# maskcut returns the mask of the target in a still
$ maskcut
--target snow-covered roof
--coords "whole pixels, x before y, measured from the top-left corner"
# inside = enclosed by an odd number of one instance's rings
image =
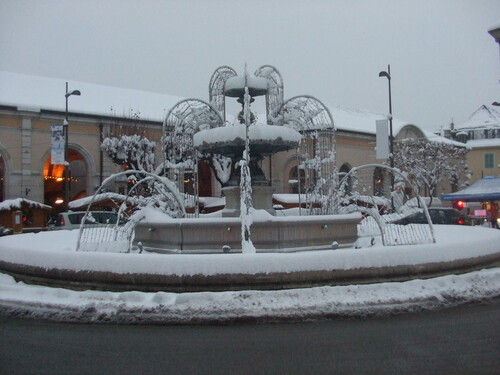
[[[83,198],[71,201],[68,205],[70,209],[75,208],[86,206],[92,202],[92,198],[94,204],[108,199],[123,202],[121,201],[125,201],[126,197],[125,195],[115,193],[111,192],[105,192],[107,193],[102,193],[95,196],[91,195]]]
[[[69,91],[77,90],[81,91],[81,96],[70,97],[69,108],[70,112],[86,114],[123,117],[130,118],[134,115],[138,115],[140,119],[156,121],[163,121],[169,110],[183,98],[175,96],[136,90],[94,84],[76,81],[68,81]],[[65,100],[66,80],[0,71],[0,105],[13,106],[22,109],[37,111],[41,109],[65,112]]]
[[[468,140],[467,142],[467,146],[472,149],[483,148],[496,148],[500,147],[500,138],[497,138],[493,139],[488,139]]]
[[[442,196],[442,200],[452,201],[456,200],[471,201],[475,202],[486,201],[496,201],[500,200],[500,178],[488,177],[475,181],[473,184],[462,190],[454,193],[444,194]]]
[[[209,208],[216,207],[225,206],[225,197],[199,197],[199,201],[202,205],[203,203],[204,208]]]
[[[346,107],[327,105],[333,119],[335,128],[339,130],[355,131],[365,133],[376,134],[376,121],[379,120],[387,119],[387,114],[381,114],[368,112],[358,109]],[[398,119],[393,117],[393,133],[396,134],[406,125],[410,125],[411,123]]]
[[[500,127],[500,112],[492,106],[481,105],[478,109],[471,114],[467,120],[461,123],[455,125],[455,129],[464,129],[485,128]]]
[[[49,209],[53,208],[51,206],[38,202],[22,198],[18,198],[14,199],[11,199],[0,202],[0,211],[7,210],[20,210],[21,208],[22,203],[24,203],[30,206],[36,208]]]
[[[77,81],[69,81],[69,90],[81,90],[81,96],[70,98],[69,107],[70,112],[96,115],[115,116],[129,118],[137,113],[141,119],[157,121],[162,121],[170,109],[181,100],[186,99],[181,97],[143,91],[100,85]],[[22,109],[38,111],[42,109],[48,110],[65,111],[65,84],[66,80],[8,72],[0,70],[0,105],[13,106]],[[336,129],[372,134],[376,134],[376,121],[387,118],[387,114],[376,114],[357,109],[329,105],[328,108],[332,115]],[[404,126],[411,123],[393,118],[393,131],[395,135]]]
[[[372,113],[357,109],[337,106],[328,106],[329,109],[334,121],[335,128],[342,130],[355,131],[372,134],[376,134],[376,121],[378,120],[387,119],[387,115]],[[419,129],[429,141],[449,144],[459,147],[471,148],[469,146],[463,143],[452,140],[442,136],[438,135],[431,131],[421,128],[414,124],[393,117],[393,133],[395,136],[406,126],[410,125]]]
[[[442,143],[452,145],[456,147],[461,147],[469,149],[472,148],[469,144],[469,142],[466,144],[438,135],[432,132],[427,130],[421,129],[422,131],[429,141]]]

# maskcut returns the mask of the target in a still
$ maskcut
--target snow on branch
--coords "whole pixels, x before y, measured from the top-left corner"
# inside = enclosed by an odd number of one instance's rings
[[[122,135],[118,137],[108,137],[104,139],[101,145],[101,149],[112,159],[115,164],[122,165],[127,169],[139,170],[149,172],[154,171],[155,159],[155,155],[156,143],[141,135],[136,134],[132,135]]]
[[[468,149],[461,147],[456,147],[453,145],[440,142],[433,142],[426,139],[405,139],[395,143],[394,163],[395,167],[407,173],[415,182],[419,189],[426,188],[430,197],[434,196],[438,185],[445,179],[452,184],[461,185],[470,177],[465,159]]]

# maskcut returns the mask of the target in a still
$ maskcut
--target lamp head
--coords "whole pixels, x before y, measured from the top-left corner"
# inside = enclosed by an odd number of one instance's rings
[[[380,73],[379,71],[379,77],[386,77],[390,80],[391,78],[389,74],[385,71],[381,71]]]
[[[72,90],[74,91],[65,94],[65,96],[66,98],[72,95],[75,95],[80,96],[81,94],[82,93],[78,90]]]

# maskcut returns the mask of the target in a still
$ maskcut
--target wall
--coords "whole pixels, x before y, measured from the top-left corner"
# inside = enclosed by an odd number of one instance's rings
[[[1,107],[0,112],[0,154],[3,159],[5,166],[4,199],[12,199],[20,197],[44,203],[44,182],[43,169],[46,161],[50,155],[51,129],[51,124],[62,124],[64,120],[64,113],[50,111],[28,110],[20,110],[10,107]],[[109,128],[116,124],[116,119],[105,118],[97,116],[69,114],[69,149],[75,150],[83,157],[86,167],[86,192],[91,195],[100,184],[101,180],[120,170],[104,153],[101,157],[100,144],[100,135],[101,129]],[[147,129],[152,129],[157,145],[157,157],[162,161],[161,148],[159,141],[161,134],[161,124],[140,124]]]
[[[500,176],[500,147],[486,147],[482,148],[476,148],[469,151],[467,155],[467,161],[469,169],[472,174],[471,182],[472,182],[487,176],[492,176],[496,177]],[[484,168],[484,155],[491,152],[494,156],[494,168]]]

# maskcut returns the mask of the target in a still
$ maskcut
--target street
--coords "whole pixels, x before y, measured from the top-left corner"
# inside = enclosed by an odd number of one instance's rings
[[[487,304],[469,305],[433,312],[426,312],[388,317],[357,320],[339,320],[278,324],[252,324],[217,326],[135,326],[68,324],[26,320],[4,316],[0,317],[0,374],[257,374],[496,374],[500,365],[500,299]]]

